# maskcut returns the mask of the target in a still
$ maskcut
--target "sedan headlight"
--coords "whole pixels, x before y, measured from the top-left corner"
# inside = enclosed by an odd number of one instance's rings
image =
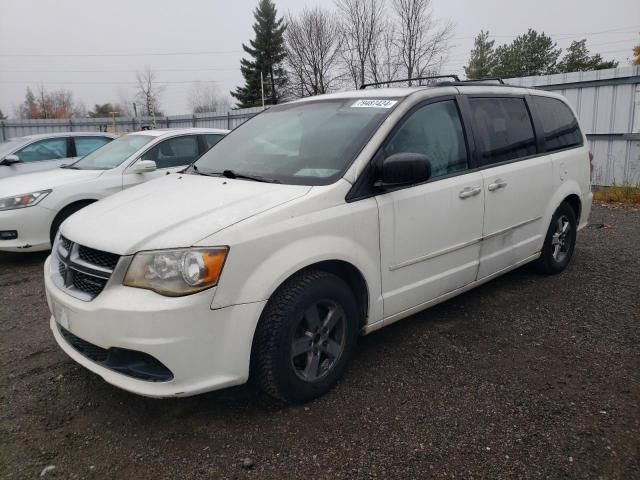
[[[217,285],[221,273],[228,253],[228,247],[216,247],[214,248],[199,248],[142,252],[135,255],[127,271],[123,284],[127,286],[148,289],[165,296],[183,296],[198,292]]]
[[[37,204],[45,198],[53,190],[45,190],[8,197],[0,199],[0,211],[29,207]]]

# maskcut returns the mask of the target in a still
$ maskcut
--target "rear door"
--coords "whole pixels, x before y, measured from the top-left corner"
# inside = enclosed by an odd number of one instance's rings
[[[549,156],[539,153],[540,149],[525,96],[493,97],[470,96],[467,103],[473,129],[476,149],[475,162],[482,175],[485,203],[485,210],[478,280],[508,268],[536,254],[541,248],[547,227],[542,225],[544,212],[553,187],[552,166]]]
[[[379,207],[381,271],[385,319],[393,321],[393,316],[428,302],[474,281],[477,273],[483,219],[484,201],[481,173],[469,171],[467,144],[456,99],[452,97],[422,104],[406,117],[387,142],[382,154],[386,157],[396,153],[410,152],[424,154],[431,160],[433,177],[427,182],[376,196]]]

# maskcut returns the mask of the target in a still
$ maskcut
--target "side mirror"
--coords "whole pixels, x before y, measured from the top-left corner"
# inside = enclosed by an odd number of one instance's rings
[[[399,153],[389,156],[383,160],[378,182],[377,180],[374,186],[383,188],[401,186],[421,183],[427,181],[431,176],[431,163],[427,156],[415,153]]]
[[[132,173],[145,173],[155,171],[157,168],[156,162],[151,160],[140,160],[131,167],[129,171]]]
[[[0,165],[4,165],[9,166],[17,163],[21,163],[22,162],[17,155],[11,154],[12,155],[7,155],[1,162],[0,160]]]

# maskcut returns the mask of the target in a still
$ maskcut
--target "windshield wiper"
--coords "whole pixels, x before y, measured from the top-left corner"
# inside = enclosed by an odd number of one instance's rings
[[[263,176],[238,173],[232,170],[227,169],[222,172],[222,175],[227,178],[234,179],[243,179],[267,183],[281,183],[278,180]]]
[[[72,164],[67,164],[69,165],[62,165],[58,168],[68,169],[72,169],[79,170],[79,167],[77,167]]]

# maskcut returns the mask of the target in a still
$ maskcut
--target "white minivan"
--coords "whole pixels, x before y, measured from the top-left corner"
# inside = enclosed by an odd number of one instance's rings
[[[63,225],[44,270],[53,336],[71,358],[120,388],[151,397],[186,396],[243,383],[252,376],[267,393],[289,402],[304,402],[326,392],[344,373],[359,334],[366,334],[461,293],[527,263],[548,274],[564,271],[573,256],[577,230],[585,225],[591,208],[590,154],[572,109],[560,95],[536,90],[467,82],[451,82],[430,87],[389,88],[329,94],[273,106],[233,131],[183,173],[167,176],[102,200],[69,218]]]

